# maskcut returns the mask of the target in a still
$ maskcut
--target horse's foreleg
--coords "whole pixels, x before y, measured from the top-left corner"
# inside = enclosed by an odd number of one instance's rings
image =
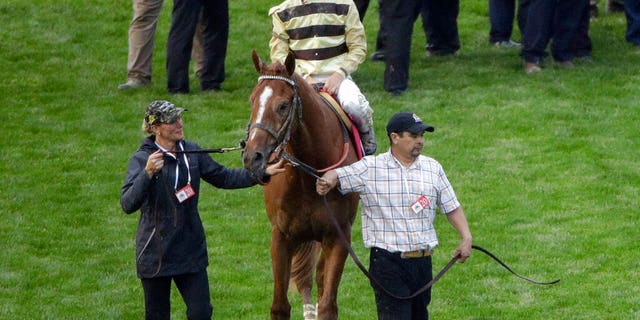
[[[291,278],[301,296],[303,304],[303,315],[305,320],[316,319],[316,306],[312,299],[313,273],[318,253],[319,247],[318,243],[314,241],[310,241],[302,244],[298,247],[293,257],[292,266]]]
[[[323,246],[323,253],[321,259],[325,261],[321,264],[323,274],[321,278],[322,284],[322,290],[320,290],[320,284],[318,284],[319,288],[318,301],[318,320],[334,320],[338,318],[337,294],[345,263],[348,253],[347,249],[343,246],[343,240],[339,238],[332,239],[332,244]],[[344,231],[347,239],[351,239],[349,230]]]
[[[289,320],[290,316],[291,306],[288,300],[287,294],[290,277],[291,254],[286,240],[276,228],[272,228],[271,248],[272,270],[274,281],[274,285],[273,300],[270,311],[272,320]]]
[[[319,260],[316,266],[316,283],[318,295],[318,298],[322,296],[324,292],[324,287],[325,269],[326,257],[324,253],[324,248],[323,250],[323,254],[321,255]]]

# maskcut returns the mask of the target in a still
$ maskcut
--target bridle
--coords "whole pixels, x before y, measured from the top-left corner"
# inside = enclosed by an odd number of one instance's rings
[[[294,121],[296,114],[299,122],[302,118],[302,105],[300,96],[298,90],[298,86],[295,80],[286,77],[273,75],[263,75],[258,78],[258,82],[265,80],[280,80],[290,84],[294,91],[294,94],[292,100],[292,105],[280,130],[276,130],[269,126],[256,122],[248,124],[246,129],[245,138],[241,140],[239,146],[226,148],[216,148],[196,150],[173,150],[172,153],[225,153],[230,151],[241,150],[245,148],[251,130],[258,128],[267,132],[276,139],[278,143],[277,150],[284,151],[285,148],[289,141],[293,127]],[[275,160],[269,163],[275,163],[279,161],[282,155],[279,153]]]
[[[282,157],[282,155],[290,139],[294,125],[294,121],[297,115],[298,122],[302,120],[302,104],[298,89],[298,85],[295,80],[286,77],[274,75],[263,75],[258,78],[258,83],[264,80],[278,80],[286,82],[293,88],[294,94],[292,100],[292,104],[280,129],[276,130],[269,126],[258,122],[248,123],[246,131],[246,136],[244,141],[248,141],[251,131],[255,129],[260,129],[265,131],[275,138],[277,143],[275,150],[278,150],[277,155],[269,164],[278,162]]]
[[[343,148],[343,152],[338,162],[323,169],[315,169],[311,166],[301,161],[286,151],[286,147],[291,137],[291,133],[294,126],[294,120],[297,116],[298,122],[302,122],[302,100],[299,93],[299,87],[294,78],[288,78],[283,76],[271,75],[263,75],[258,78],[258,83],[264,80],[278,80],[286,82],[293,88],[294,94],[291,102],[292,104],[280,129],[276,130],[269,126],[256,122],[247,124],[246,136],[243,142],[246,143],[252,130],[257,128],[265,131],[276,139],[277,147],[273,150],[278,155],[267,164],[272,164],[277,162],[283,158],[294,167],[299,168],[311,175],[317,178],[319,173],[325,172],[335,168],[342,164],[346,158],[349,150],[348,143],[348,133],[344,124],[342,125],[343,133],[343,137],[345,141]]]

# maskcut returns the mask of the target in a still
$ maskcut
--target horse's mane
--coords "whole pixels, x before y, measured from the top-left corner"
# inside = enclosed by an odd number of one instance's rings
[[[275,61],[268,65],[264,65],[260,75],[279,76],[289,78],[293,80],[297,83],[298,87],[305,87],[304,91],[305,90],[309,90],[311,92],[315,92],[315,89],[309,84],[307,82],[299,73],[293,71],[293,74],[289,74],[287,68],[283,63],[279,61]]]

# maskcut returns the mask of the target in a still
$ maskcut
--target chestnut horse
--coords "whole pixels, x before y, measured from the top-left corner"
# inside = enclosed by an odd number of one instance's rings
[[[290,319],[291,306],[287,296],[290,281],[295,284],[302,297],[308,315],[317,312],[317,319],[338,319],[337,293],[348,251],[345,244],[350,244],[351,229],[357,209],[358,199],[356,194],[343,195],[334,190],[323,198],[316,193],[314,174],[294,168],[301,163],[306,169],[319,174],[329,168],[357,162],[357,154],[338,117],[311,85],[294,72],[295,60],[290,53],[284,64],[277,62],[267,66],[253,50],[253,65],[260,75],[250,97],[251,117],[247,129],[246,145],[243,154],[244,167],[254,173],[255,177],[262,177],[266,166],[284,157],[291,165],[286,167],[286,171],[273,177],[263,185],[266,211],[272,227],[271,236],[271,253],[274,290],[271,308],[271,319]],[[317,297],[317,310],[313,310],[312,293],[314,268],[316,273]]]

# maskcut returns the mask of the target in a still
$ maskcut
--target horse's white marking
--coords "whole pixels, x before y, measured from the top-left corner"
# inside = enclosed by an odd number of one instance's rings
[[[265,87],[261,94],[260,93],[259,102],[259,107],[256,118],[254,123],[261,123],[267,103],[272,96],[273,94],[273,89],[268,86],[265,86]],[[254,130],[249,138],[249,139],[253,139],[255,134]]]
[[[316,320],[317,318],[317,306],[312,304],[303,304],[303,316],[305,320]]]

